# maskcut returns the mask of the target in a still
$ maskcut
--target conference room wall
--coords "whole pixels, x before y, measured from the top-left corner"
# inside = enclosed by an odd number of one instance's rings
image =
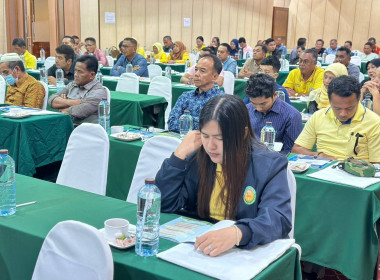
[[[204,37],[206,46],[210,43],[212,36],[219,36],[222,42],[228,42],[232,39],[244,36],[250,45],[255,45],[257,40],[271,37],[273,6],[273,0],[138,0],[81,0],[81,38],[91,35],[98,39],[101,49],[117,45],[124,37],[131,36],[136,38],[142,47],[146,46],[149,51],[155,42],[162,42],[162,36],[171,35],[173,39],[183,41],[188,50],[195,46],[195,38],[200,35]],[[105,23],[105,12],[115,12],[115,24]],[[191,18],[191,27],[183,27],[183,18]],[[100,7],[97,14],[96,7]],[[98,18],[93,16],[99,14]]]
[[[307,47],[314,47],[316,39],[322,38],[325,42],[325,46],[328,47],[330,39],[334,38],[338,40],[338,45],[342,46],[347,39],[353,42],[353,49],[357,49],[362,50],[364,44],[369,37],[376,37],[379,45],[380,41],[380,16],[380,0],[293,0],[289,1],[285,0],[275,0],[274,5],[276,6],[289,8],[288,32],[288,48],[294,48],[299,37],[304,37],[308,39]]]
[[[0,0],[0,18],[2,18],[2,20],[0,20],[0,53],[3,54],[7,52],[7,44],[6,21],[6,17],[5,0]]]

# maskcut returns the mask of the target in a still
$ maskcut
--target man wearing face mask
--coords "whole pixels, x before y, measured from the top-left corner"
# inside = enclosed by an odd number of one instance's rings
[[[26,73],[23,63],[20,58],[16,53],[9,53],[3,55],[0,60],[0,75],[4,78],[8,85],[7,92],[5,98],[5,103],[11,105],[29,107],[38,108],[42,108],[44,102],[45,92],[44,86],[33,77]]]

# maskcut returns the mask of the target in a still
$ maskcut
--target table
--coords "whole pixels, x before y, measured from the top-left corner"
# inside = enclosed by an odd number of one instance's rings
[[[380,183],[376,184],[364,189],[323,181],[305,176],[317,170],[308,170],[306,174],[295,174],[297,185],[297,190],[295,224],[295,239],[302,249],[302,260],[308,261],[340,271],[348,278],[361,280],[372,279],[378,253],[379,244],[375,225],[380,217]]]
[[[30,176],[34,175],[37,167],[43,166],[63,159],[68,139],[73,129],[73,124],[69,115],[60,114],[55,115],[33,116],[21,119],[10,119],[0,116],[0,125],[1,129],[0,138],[0,147],[9,150],[9,154],[15,161],[15,169],[18,173]]]
[[[17,201],[21,203],[36,200],[36,204],[19,208],[14,215],[0,218],[0,268],[2,279],[13,279],[22,280],[31,278],[38,255],[44,239],[51,228],[57,223],[64,220],[77,220],[91,225],[99,229],[103,227],[106,219],[117,217],[128,219],[132,224],[136,224],[136,205],[122,201],[62,186],[20,175],[16,175]],[[206,276],[167,262],[156,257],[143,258],[136,255],[133,248],[122,250],[111,248],[114,264],[114,279],[212,279]],[[260,273],[255,279],[301,279],[300,267],[298,259],[298,251],[294,248],[290,248],[283,256]],[[161,238],[159,251],[163,251],[173,247],[175,243]],[[167,222],[179,216],[172,214],[161,214],[160,224]]]

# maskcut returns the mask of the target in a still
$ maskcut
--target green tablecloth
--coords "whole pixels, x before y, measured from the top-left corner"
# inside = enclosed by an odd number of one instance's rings
[[[295,174],[297,185],[296,214],[295,221],[295,239],[302,249],[302,259],[311,262],[340,271],[347,277],[351,279],[369,280],[373,277],[379,246],[375,223],[380,217],[380,183],[376,184],[364,189],[323,181],[308,177],[304,174]],[[309,170],[307,174],[314,172],[316,170]]]
[[[110,70],[111,72],[112,67],[108,66],[104,66],[100,68],[100,70],[103,75],[107,75],[108,77],[110,74]]]
[[[36,69],[38,69],[44,66],[44,62],[37,62],[36,67]]]
[[[91,225],[99,229],[104,227],[103,223],[107,219],[116,217],[127,218],[132,224],[136,224],[136,205],[114,199],[85,192],[24,176],[17,174],[16,179],[17,199],[19,203],[37,200],[36,204],[19,208],[14,215],[0,218],[0,264],[1,278],[5,280],[12,279],[22,280],[31,278],[38,255],[44,239],[51,228],[57,223],[64,220],[77,220]],[[114,264],[114,279],[211,279],[206,276],[167,262],[156,257],[143,258],[136,255],[133,248],[122,250],[111,248]],[[255,279],[297,279],[301,280],[298,252],[295,248],[291,248],[279,259],[258,275]],[[176,244],[160,238],[160,251],[167,250]],[[165,223],[177,217],[173,214],[161,214],[160,223]]]
[[[238,59],[237,62],[238,67],[240,67],[244,66],[244,65],[246,61],[246,59]]]
[[[167,64],[157,63],[157,65],[159,65],[162,69],[163,70],[165,71],[166,67],[169,66],[172,68],[170,69],[181,73],[185,72],[185,64]]]
[[[63,159],[68,139],[73,129],[71,118],[67,115],[60,114],[58,115],[32,116],[21,119],[10,119],[0,116],[0,148],[8,149],[10,154],[15,161],[16,172],[33,177],[37,167],[43,166]]]

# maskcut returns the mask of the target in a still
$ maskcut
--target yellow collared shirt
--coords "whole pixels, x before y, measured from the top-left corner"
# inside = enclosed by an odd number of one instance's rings
[[[36,61],[35,57],[26,50],[24,54],[25,62],[25,67],[31,69],[36,69]]]
[[[323,83],[324,70],[316,65],[316,67],[314,71],[307,81],[304,80],[301,73],[300,69],[295,69],[291,71],[290,72],[288,76],[283,85],[283,87],[288,88],[294,89],[297,94],[309,95],[310,90],[314,90],[322,87]]]
[[[210,199],[210,216],[215,219],[218,220],[224,220],[225,208],[225,202],[221,201],[220,196],[221,191],[224,186],[224,180],[222,166],[219,164],[217,164],[214,188]],[[226,192],[225,194],[224,198],[225,196],[226,198]]]
[[[331,107],[325,108],[315,112],[305,126],[302,132],[294,143],[311,150],[316,142],[318,152],[322,152],[327,155],[332,156],[341,161],[351,157],[364,160],[370,162],[380,162],[380,118],[378,115],[359,104],[356,112],[350,124],[342,124],[336,117]],[[356,148],[357,156],[354,152],[357,132],[364,137],[360,137]]]

